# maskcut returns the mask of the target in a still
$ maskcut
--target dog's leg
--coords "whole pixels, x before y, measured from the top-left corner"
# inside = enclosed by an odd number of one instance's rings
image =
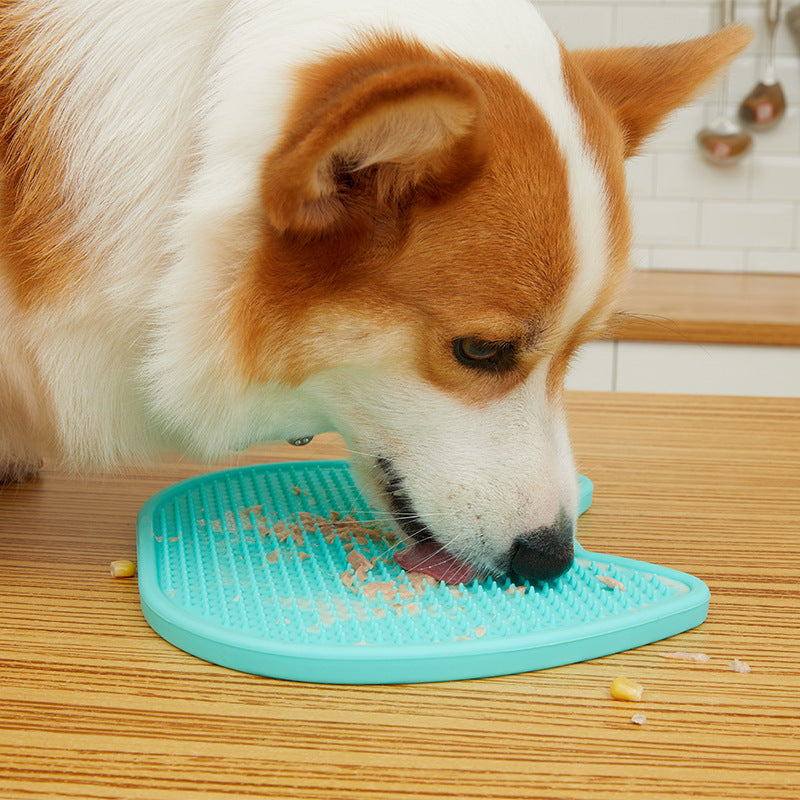
[[[41,460],[36,461],[4,459],[0,459],[0,488],[12,484],[26,482],[32,480],[37,477],[43,465]]]
[[[53,438],[52,427],[49,421],[46,387],[38,380],[34,357],[21,347],[12,335],[6,335],[0,342],[0,489],[7,485],[21,483],[35,479],[43,465],[42,456],[48,456],[48,447]],[[13,314],[5,319],[0,306],[0,329],[7,334],[16,330],[24,330]],[[0,297],[0,305],[5,298]]]

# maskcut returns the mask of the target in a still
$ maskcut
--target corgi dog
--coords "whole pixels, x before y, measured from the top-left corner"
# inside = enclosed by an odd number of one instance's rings
[[[6,479],[26,477],[43,458],[76,469],[107,469],[177,451],[205,461],[264,440],[297,440],[330,430],[343,435],[363,494],[408,544],[404,564],[452,582],[490,573],[540,581],[560,575],[572,563],[578,489],[561,394],[569,362],[580,346],[603,330],[628,267],[631,232],[624,163],[672,110],[689,101],[749,43],[750,30],[736,25],[696,40],[661,47],[568,51],[524,0],[0,0],[0,469]]]

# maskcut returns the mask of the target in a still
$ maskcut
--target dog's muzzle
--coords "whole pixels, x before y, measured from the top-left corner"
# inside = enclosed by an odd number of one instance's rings
[[[569,569],[574,559],[574,534],[573,523],[570,517],[562,511],[553,525],[544,527],[522,535],[515,542],[511,552],[509,575],[513,578],[535,581],[551,580],[557,578]]]
[[[552,525],[542,527],[519,536],[514,542],[509,554],[504,571],[516,582],[529,581],[545,581],[557,578],[569,569],[574,559],[574,524],[570,516],[562,511]],[[395,520],[407,536],[418,543],[425,543],[435,539],[433,533],[422,521],[416,513],[412,503],[406,492],[403,480],[390,460],[379,456],[377,463],[383,475],[383,485]]]

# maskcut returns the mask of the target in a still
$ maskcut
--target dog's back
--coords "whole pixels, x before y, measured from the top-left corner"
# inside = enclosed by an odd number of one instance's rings
[[[0,455],[26,458],[42,452],[74,464],[109,465],[133,458],[147,458],[187,435],[186,423],[168,418],[207,391],[195,360],[220,344],[196,329],[213,325],[214,311],[202,306],[214,301],[257,234],[261,161],[277,141],[295,87],[292,71],[322,51],[351,47],[360,34],[373,30],[398,30],[461,55],[501,66],[524,77],[546,106],[563,116],[566,108],[558,86],[560,65],[554,40],[527,3],[362,2],[225,3],[190,0],[118,0],[106,3],[78,3],[61,0],[24,0],[5,4],[0,29],[0,112],[3,126],[2,245],[0,260],[0,409]],[[143,368],[149,352],[177,351],[154,371]],[[162,414],[153,405],[152,388],[173,407]],[[204,430],[212,451],[238,442],[211,442],[218,437]],[[174,315],[190,316],[181,326]]]
[[[169,260],[178,198],[189,182],[195,120],[219,15],[208,3],[131,2],[106,3],[24,2],[9,4],[0,23],[0,111],[3,128],[3,237],[0,255],[0,408],[14,410],[0,425],[0,453],[18,457],[44,453],[78,464],[105,464],[154,453],[161,437],[148,418],[138,373],[148,342],[148,321],[152,316],[155,287]]]

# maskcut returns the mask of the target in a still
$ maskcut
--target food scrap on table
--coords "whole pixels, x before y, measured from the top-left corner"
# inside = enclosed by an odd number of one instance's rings
[[[700,652],[663,652],[659,654],[664,658],[700,664],[707,663],[712,659],[707,654]]]

